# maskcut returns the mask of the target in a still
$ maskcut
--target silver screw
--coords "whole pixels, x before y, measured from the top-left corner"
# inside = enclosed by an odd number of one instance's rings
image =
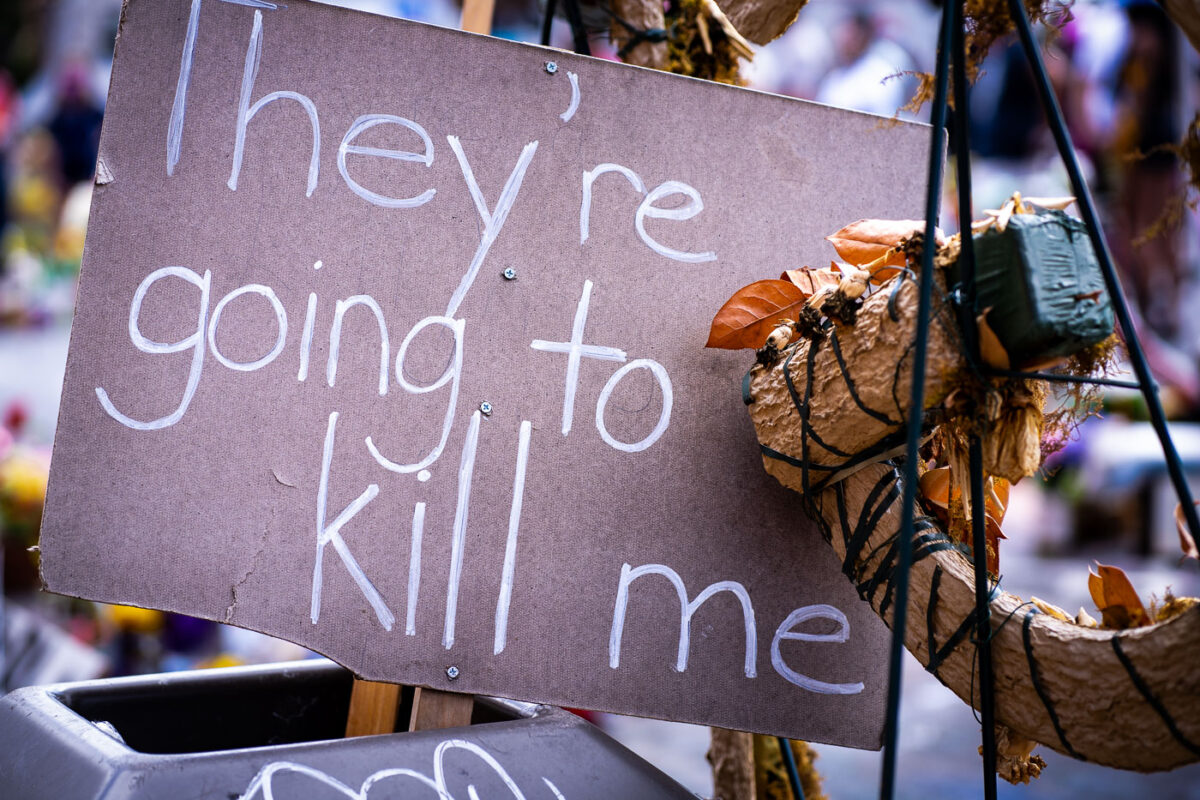
[[[517,275],[516,270],[510,267],[503,270],[502,275],[505,280],[511,281],[516,279]]]
[[[490,416],[493,410],[492,403],[485,401],[480,404],[479,409],[481,413],[485,416]]]
[[[553,74],[557,72],[558,66],[555,61],[547,61],[544,66],[546,73]]]
[[[460,670],[455,666],[452,665],[446,668],[446,675],[450,680],[454,680],[458,678],[460,674]]]

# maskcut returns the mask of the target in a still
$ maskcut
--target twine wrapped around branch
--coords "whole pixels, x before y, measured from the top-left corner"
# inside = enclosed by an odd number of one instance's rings
[[[917,295],[915,282],[897,279],[886,291],[877,291],[866,299],[854,325],[827,323],[822,334],[789,347],[773,366],[755,365],[748,377],[751,392],[747,400],[763,451],[765,469],[787,487],[803,493],[829,485],[863,467],[903,451],[905,408],[910,392]],[[940,405],[956,385],[956,375],[964,366],[956,328],[947,303],[938,301],[930,331],[926,409]]]
[[[769,472],[785,485],[805,495],[811,513],[842,563],[845,574],[886,623],[892,621],[902,497],[900,472],[890,463],[878,463],[890,453],[903,451],[901,422],[907,418],[916,293],[911,280],[883,286],[866,299],[853,325],[826,321],[814,335],[789,346],[747,375],[744,392]],[[1200,760],[1200,674],[1185,655],[1200,651],[1200,604],[1184,604],[1180,613],[1150,626],[1117,631],[1079,625],[1039,602],[1026,602],[994,585],[990,602],[996,719],[1003,728],[1002,776],[1015,781],[1036,777],[1042,762],[1030,753],[1034,741],[1081,760],[1137,771],[1165,770]],[[974,636],[976,625],[973,566],[963,549],[935,520],[921,515],[915,522],[905,645],[922,664],[965,701],[978,707]],[[936,301],[928,353],[927,402],[926,421],[931,426],[955,387],[964,367],[948,304]]]

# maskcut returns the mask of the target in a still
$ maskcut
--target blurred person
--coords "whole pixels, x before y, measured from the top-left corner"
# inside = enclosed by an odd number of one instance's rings
[[[979,88],[972,93],[970,108],[970,139],[973,151],[982,157],[1016,160],[1029,159],[1036,155],[1044,126],[1044,118],[1040,106],[1035,100],[1037,91],[1032,70],[1019,43],[1013,42],[1006,47],[995,49],[984,62],[984,72],[989,74],[989,79],[978,83]]]
[[[1168,340],[1174,339],[1179,325],[1179,301],[1183,284],[1188,278],[1179,254],[1179,220],[1158,226],[1170,204],[1183,189],[1177,156],[1167,148],[1177,143],[1183,133],[1179,123],[1179,60],[1178,33],[1163,11],[1151,0],[1138,0],[1125,6],[1130,26],[1128,45],[1118,74],[1112,152],[1115,185],[1113,199],[1114,253],[1140,310],[1149,325]]]
[[[833,45],[828,29],[806,14],[802,14],[779,38],[757,52],[755,58],[747,64],[744,73],[753,88],[808,100],[816,98],[821,77],[831,69],[834,61]]]
[[[14,84],[8,72],[0,67],[0,242],[8,223],[8,161],[11,143],[16,125],[19,98]]]
[[[833,33],[835,66],[821,80],[815,99],[819,102],[887,116],[894,116],[912,95],[910,82],[897,77],[913,70],[914,64],[904,49],[890,40],[880,37],[874,14],[871,10],[861,8],[852,12],[837,25]]]
[[[86,67],[79,62],[66,65],[60,75],[56,110],[47,127],[54,139],[59,153],[61,174],[65,189],[83,181],[90,181],[95,170],[103,111],[92,99]]]

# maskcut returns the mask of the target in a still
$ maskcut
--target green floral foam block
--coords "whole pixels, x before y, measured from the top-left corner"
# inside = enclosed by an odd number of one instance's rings
[[[1057,210],[1040,210],[1035,214],[1013,214],[1003,232],[992,227],[975,237],[977,309],[987,313],[987,321],[1006,350],[1013,367],[1026,367],[1066,356],[1105,339],[1113,332],[1114,320],[1111,301],[1084,223]]]

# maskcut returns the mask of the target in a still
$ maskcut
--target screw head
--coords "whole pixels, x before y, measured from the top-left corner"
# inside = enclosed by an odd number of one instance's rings
[[[479,409],[481,413],[485,416],[490,416],[493,410],[492,403],[485,401],[480,404]]]
[[[556,73],[558,69],[558,65],[553,61],[546,61],[544,67],[546,72],[550,74]]]
[[[450,680],[454,680],[458,678],[460,674],[460,670],[455,666],[453,665],[446,668],[446,675]]]
[[[516,279],[517,275],[516,270],[510,267],[503,270],[502,275],[505,280],[511,281]]]

